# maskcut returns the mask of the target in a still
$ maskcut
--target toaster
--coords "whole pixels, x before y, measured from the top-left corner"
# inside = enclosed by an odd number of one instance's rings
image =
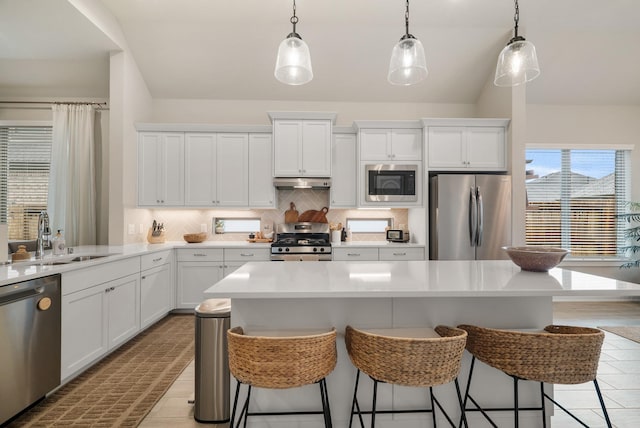
[[[392,242],[408,242],[410,239],[410,235],[408,231],[399,229],[388,229],[386,232],[386,240]]]

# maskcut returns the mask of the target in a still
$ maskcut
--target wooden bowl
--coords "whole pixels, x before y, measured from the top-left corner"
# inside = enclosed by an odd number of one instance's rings
[[[569,252],[568,250],[556,247],[532,246],[526,246],[524,247],[502,247],[503,250],[506,251],[511,260],[523,270],[537,272],[545,272],[559,264]]]
[[[196,233],[184,234],[183,237],[186,242],[191,243],[200,243],[206,240],[206,239],[208,235],[206,232],[199,232],[201,233]]]

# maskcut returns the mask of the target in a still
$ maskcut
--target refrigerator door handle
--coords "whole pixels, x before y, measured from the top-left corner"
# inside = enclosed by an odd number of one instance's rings
[[[477,201],[475,191],[476,190],[472,187],[469,194],[469,220],[470,242],[470,246],[475,247],[476,246],[477,224]]]
[[[484,215],[483,200],[481,191],[479,186],[476,188],[477,210],[478,208],[477,220],[477,232],[476,245],[481,247],[483,239]]]

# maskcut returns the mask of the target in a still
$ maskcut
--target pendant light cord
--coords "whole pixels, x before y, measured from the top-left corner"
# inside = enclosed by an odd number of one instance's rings
[[[296,15],[296,5],[295,0],[293,0],[293,15],[290,19],[291,24],[292,22],[293,28],[293,34],[296,34],[296,25],[298,22],[298,18]]]
[[[518,0],[515,0],[515,5],[514,24],[514,37],[517,38],[518,36],[519,13],[519,7]]]
[[[406,0],[406,4],[405,21],[405,26],[406,30],[405,37],[409,37],[410,36],[409,31],[409,0]]]

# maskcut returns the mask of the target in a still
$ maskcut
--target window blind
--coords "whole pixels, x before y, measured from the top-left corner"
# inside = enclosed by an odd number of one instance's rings
[[[558,246],[572,250],[572,256],[616,256],[624,241],[622,221],[615,217],[617,213],[623,212],[628,192],[627,163],[629,152],[624,150],[560,149],[530,149],[526,151],[528,175],[536,177],[527,181],[526,245],[539,245]]]
[[[6,126],[0,128],[0,222],[8,223],[8,239],[13,240],[34,240],[37,236],[37,222],[39,212],[47,209],[48,182],[50,166],[52,131],[50,126]]]

